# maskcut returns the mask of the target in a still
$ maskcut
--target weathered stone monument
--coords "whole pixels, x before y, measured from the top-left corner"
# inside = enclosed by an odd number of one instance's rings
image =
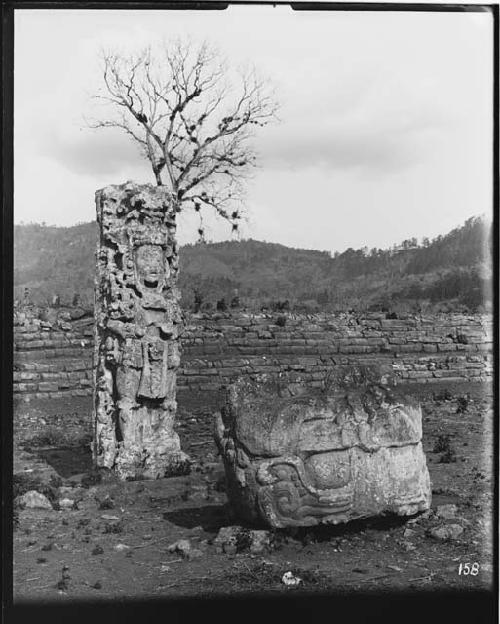
[[[310,526],[322,523],[336,524],[354,519],[389,513],[406,516],[429,509],[431,497],[430,479],[422,446],[421,407],[410,399],[397,397],[389,384],[389,380],[372,369],[349,365],[335,371],[329,391],[313,393],[306,389],[294,396],[265,375],[254,381],[242,378],[226,388],[224,406],[215,421],[215,439],[224,461],[229,501],[235,516],[248,522],[276,527]]]
[[[186,470],[188,458],[180,449],[179,439],[173,428],[176,411],[176,373],[180,359],[178,339],[182,321],[179,303],[180,295],[176,285],[178,266],[178,256],[175,238],[175,200],[169,192],[161,187],[129,183],[119,186],[110,186],[96,192],[97,218],[99,229],[95,291],[94,431],[94,459],[97,466],[114,470],[121,478],[158,478]]]

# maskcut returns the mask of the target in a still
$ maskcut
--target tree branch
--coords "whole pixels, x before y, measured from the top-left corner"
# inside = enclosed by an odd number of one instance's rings
[[[122,130],[137,143],[150,163],[158,185],[163,185],[161,172],[166,170],[166,180],[170,188],[177,196],[181,206],[192,205],[212,208],[222,217],[234,223],[234,215],[241,215],[233,206],[242,198],[243,182],[256,161],[255,154],[250,142],[257,128],[265,126],[276,118],[277,106],[266,84],[257,78],[255,72],[240,73],[237,78],[240,85],[238,92],[231,89],[230,73],[218,52],[205,43],[196,48],[188,43],[178,41],[163,47],[162,55],[148,48],[128,58],[112,53],[103,54],[103,83],[105,94],[96,97],[119,115],[106,118],[90,127],[101,128],[115,127]]]

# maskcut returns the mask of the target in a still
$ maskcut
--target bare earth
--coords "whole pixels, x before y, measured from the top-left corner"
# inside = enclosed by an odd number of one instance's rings
[[[209,413],[189,413],[181,409],[178,428],[183,449],[196,461],[190,475],[154,481],[94,483],[89,446],[61,447],[55,438],[50,446],[37,446],[35,441],[15,444],[14,486],[17,494],[41,486],[56,501],[66,497],[77,502],[74,509],[54,510],[18,510],[14,539],[14,602],[28,601],[66,603],[83,600],[110,600],[220,596],[229,594],[333,593],[351,591],[490,590],[492,582],[492,423],[493,417],[491,387],[479,384],[410,386],[407,392],[420,397],[424,414],[424,444],[433,487],[433,511],[443,504],[456,504],[456,518],[446,520],[433,514],[407,519],[387,518],[293,532],[275,531],[273,548],[253,555],[246,547],[233,554],[218,552],[213,541],[221,527],[238,523],[228,517],[221,465],[211,436],[212,422]],[[27,412],[45,414],[70,408],[68,399],[22,404],[16,408],[16,417]],[[465,529],[456,539],[441,540],[430,535],[430,529],[452,523]],[[168,546],[180,539],[188,539],[193,549],[201,551],[195,559],[168,550]],[[302,580],[295,586],[287,586],[282,579],[286,571]],[[468,392],[471,397],[461,414],[459,397]],[[90,398],[78,403],[78,409],[91,410]]]

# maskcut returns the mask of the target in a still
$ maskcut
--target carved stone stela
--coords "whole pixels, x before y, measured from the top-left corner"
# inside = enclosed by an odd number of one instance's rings
[[[182,320],[179,304],[180,295],[177,288],[178,256],[175,238],[175,204],[170,194],[159,186],[128,184],[109,186],[96,192],[96,203],[99,232],[95,294],[94,423],[95,427],[94,458],[97,466],[112,469],[122,478],[158,478],[182,471],[188,458],[180,449],[179,439],[173,428],[176,409],[176,372],[180,363],[179,338]]]
[[[275,383],[264,379],[257,382],[241,379],[227,388],[224,407],[215,419],[215,439],[224,461],[228,496],[234,515],[248,522],[277,527],[308,526],[324,523],[335,524],[355,519],[389,513],[406,516],[429,509],[431,500],[431,484],[422,445],[421,407],[409,399],[395,398],[388,386],[363,379],[363,373],[348,371],[351,383],[337,385],[331,395],[305,393],[292,397],[280,396]]]

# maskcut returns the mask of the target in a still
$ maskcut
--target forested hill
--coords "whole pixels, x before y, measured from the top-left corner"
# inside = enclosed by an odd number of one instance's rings
[[[482,218],[474,217],[444,236],[429,240],[409,239],[389,249],[349,249],[333,255],[327,252],[290,248],[282,245],[251,240],[188,245],[181,248],[181,273],[180,282],[184,306],[192,309],[231,306],[278,309],[331,310],[376,308],[391,310],[404,308],[416,311],[423,309],[477,309],[491,301],[491,225]],[[75,293],[90,304],[93,296],[94,255],[97,233],[96,223],[87,223],[67,228],[31,224],[15,226],[14,237],[15,252],[14,271],[15,296],[21,299],[25,286],[30,288],[34,302],[43,304],[57,292],[63,302],[70,303]]]

